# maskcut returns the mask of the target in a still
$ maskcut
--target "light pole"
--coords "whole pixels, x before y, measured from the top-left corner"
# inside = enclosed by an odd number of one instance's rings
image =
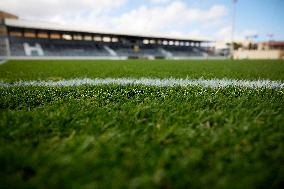
[[[231,34],[231,57],[233,60],[234,54],[234,39],[235,27],[235,23],[236,17],[235,19],[236,15],[236,4],[238,0],[232,0],[232,26],[231,31],[232,29]]]

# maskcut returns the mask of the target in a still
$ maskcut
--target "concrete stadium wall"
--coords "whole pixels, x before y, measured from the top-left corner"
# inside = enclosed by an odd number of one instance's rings
[[[64,57],[60,56],[61,57],[57,56],[23,56],[0,56],[0,59],[13,60],[126,60],[129,58],[127,57],[93,57],[87,56],[89,57],[79,56],[68,56]]]
[[[283,51],[279,50],[239,50],[234,52],[234,59],[284,59],[284,55]]]
[[[225,56],[213,56],[201,57],[193,56],[191,57],[166,57],[167,60],[225,60],[229,58]]]
[[[110,56],[98,57],[94,57],[86,56],[88,57],[82,56],[0,56],[0,61],[1,59],[8,60],[124,60],[131,59],[131,58],[124,56],[118,56],[114,57]],[[206,57],[165,57],[165,59],[170,60],[223,60],[228,59],[228,57],[214,56],[210,56]],[[151,60],[153,59],[148,59]]]

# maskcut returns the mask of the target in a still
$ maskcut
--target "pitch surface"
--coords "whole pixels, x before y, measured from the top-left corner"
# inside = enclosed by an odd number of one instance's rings
[[[1,188],[162,188],[247,188],[280,188],[284,179],[283,156],[284,90],[280,87],[247,87],[230,85],[225,87],[185,86],[156,86],[129,84],[123,85],[113,84],[69,86],[12,86],[0,88],[0,136],[0,178]],[[2,83],[14,84],[18,82],[35,81],[44,81],[59,82],[63,79],[86,78],[119,78],[124,77],[138,79],[144,77],[159,79],[198,79],[245,80],[254,81],[263,80],[281,83],[283,79],[283,61],[243,61],[239,62],[221,61],[183,61],[179,62],[159,61],[130,61],[114,62],[100,61],[96,62],[52,61],[12,61],[0,66],[0,79]]]

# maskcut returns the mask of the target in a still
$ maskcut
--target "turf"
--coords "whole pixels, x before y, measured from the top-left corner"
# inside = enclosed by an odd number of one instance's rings
[[[0,88],[0,188],[209,188],[282,188],[284,180],[284,127],[284,89],[251,89],[231,87],[223,88],[179,87],[155,87],[131,85],[125,86],[114,85],[86,86],[76,87],[18,87]],[[111,73],[115,73],[114,62],[103,70],[97,65],[107,65],[107,62],[61,62],[50,62],[17,62],[0,65],[2,80],[11,81],[33,79],[57,78],[80,77],[109,77]],[[217,69],[213,72],[207,71],[204,75],[220,78],[225,74],[230,78],[238,77],[253,78],[283,79],[283,73],[279,73],[281,62],[260,62],[247,61],[252,76],[242,66],[233,64],[245,64],[245,62],[213,62],[219,66],[230,64],[230,74]],[[214,63],[203,61],[166,63],[165,67],[157,66],[154,76],[140,71],[137,66],[143,67],[142,61],[136,61],[132,71],[117,71],[117,78],[123,73],[130,77],[140,77],[138,73],[153,77],[167,77],[168,73],[178,78],[183,70],[169,65],[182,64],[197,75],[199,66]],[[152,63],[161,65],[163,61],[153,62],[146,62],[144,70],[150,70]],[[93,68],[85,76],[84,69],[88,65]],[[117,63],[132,65],[133,61]],[[167,73],[167,69],[176,71]],[[132,68],[126,65],[126,70]],[[261,69],[266,70],[262,74]],[[185,74],[181,77],[190,76]]]
[[[115,78],[126,77],[139,78],[143,77],[160,78],[167,78],[171,77],[176,78],[187,78],[185,77],[196,79],[203,78],[208,79],[217,78],[221,79],[225,78],[238,79],[246,79],[255,80],[259,79],[284,80],[284,60],[274,61],[268,60],[250,61],[246,60],[238,61],[225,60],[197,61],[180,61],[160,60],[152,61],[142,60],[120,61],[55,61],[38,61],[12,61],[0,66],[0,81],[40,80],[55,80],[81,78],[103,78],[110,77]]]

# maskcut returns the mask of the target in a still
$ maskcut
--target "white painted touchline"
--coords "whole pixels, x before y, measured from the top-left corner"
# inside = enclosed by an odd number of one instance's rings
[[[8,60],[0,60],[0,65],[5,64],[7,61]]]
[[[137,79],[133,78],[106,78],[104,79],[100,78],[92,79],[86,78],[84,79],[77,79],[54,81],[24,81],[11,83],[5,82],[0,82],[0,87],[9,87],[32,86],[56,87],[65,86],[70,86],[93,85],[107,85],[111,84],[122,85],[134,85],[155,86],[162,87],[185,86],[197,86],[215,88],[221,87],[221,88],[233,86],[234,87],[257,88],[284,88],[284,84],[280,81],[262,80],[244,80],[222,79],[177,79],[171,78],[167,79],[147,78],[141,78]]]

